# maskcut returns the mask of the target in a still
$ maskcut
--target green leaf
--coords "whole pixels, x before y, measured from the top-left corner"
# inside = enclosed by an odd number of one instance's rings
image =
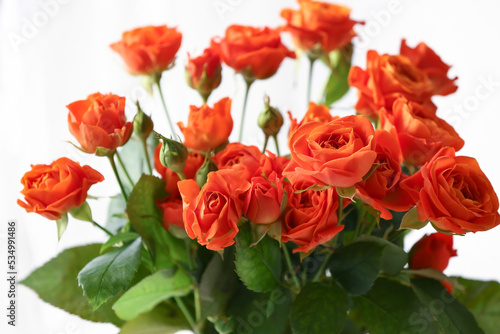
[[[126,224],[128,220],[126,216],[126,204],[121,193],[110,198],[110,202],[108,208],[107,220],[106,224],[106,228],[115,234],[118,234],[120,231]]]
[[[411,288],[402,285],[397,282],[384,278],[379,278],[371,290],[363,296],[353,297],[353,299],[367,328],[367,332],[371,334],[435,334],[439,333],[437,326],[433,317],[415,295]]]
[[[102,254],[104,251],[118,243],[123,243],[129,241],[134,240],[140,237],[137,233],[131,232],[125,232],[127,233],[123,233],[115,235],[111,237],[101,246],[100,253]]]
[[[252,247],[249,246],[253,243],[253,234],[249,224],[245,224],[241,226],[236,238],[236,262],[235,260],[236,271],[242,282],[251,290],[258,292],[264,292],[271,291],[279,282],[281,274],[281,251],[277,241],[266,236],[257,244]]]
[[[93,244],[89,245],[76,247],[65,250],[39,268],[34,271],[25,279],[20,283],[34,290],[42,300],[52,305],[84,319],[96,322],[109,322],[121,327],[123,323],[115,314],[110,307],[115,300],[111,300],[101,306],[98,310],[94,311],[78,285],[77,276],[81,269],[91,260],[99,255],[100,244]]]
[[[348,76],[350,71],[352,52],[352,45],[350,53],[343,49],[334,51],[330,53],[329,58],[330,66],[332,71],[325,88],[325,99],[324,104],[329,106],[344,96],[349,91]]]
[[[201,318],[223,315],[227,305],[238,286],[239,281],[234,268],[234,252],[232,247],[225,250],[224,259],[218,254],[214,254],[202,276],[199,288],[201,308]]]
[[[69,212],[73,218],[83,221],[85,221],[93,223],[92,212],[91,214],[91,209],[88,203],[85,201],[83,204],[70,210]]]
[[[360,241],[338,249],[333,255],[329,267],[332,273],[333,278],[337,280],[344,288],[348,292],[353,295],[361,295],[367,292],[372,286],[377,278],[378,274],[382,267],[382,262],[385,246],[373,241]]]
[[[418,219],[417,208],[415,207],[411,209],[410,209],[404,216],[401,223],[401,229],[420,229],[424,227],[428,224],[428,221],[422,222]]]
[[[290,316],[290,311],[292,298],[289,290],[279,287],[268,293],[259,293],[253,292],[240,285],[240,287],[227,307],[228,317],[234,319],[236,328],[234,333],[259,333],[280,334],[284,333],[286,327]]]
[[[412,288],[419,299],[429,310],[432,315],[437,321],[438,326],[443,333],[450,334],[477,334],[484,333],[479,327],[476,320],[467,308],[452,296],[448,292],[438,281],[426,278],[411,279]]]
[[[165,185],[165,181],[153,176],[147,175],[143,175],[137,183],[130,194],[127,205],[127,212],[132,225],[138,234],[143,238],[154,257],[157,269],[171,268],[177,263],[188,263],[190,256],[185,246],[184,240],[177,239],[165,230],[162,224],[163,215],[158,208],[156,204],[157,200],[166,197]]]
[[[131,244],[97,257],[92,260],[82,269],[78,275],[78,282],[94,309],[98,308],[110,298],[117,295],[128,287],[135,273],[138,269],[141,258],[142,239],[137,239]]]
[[[473,313],[479,324],[486,334],[497,334],[500,327],[500,283],[493,281],[480,281],[461,278],[456,278],[460,285],[464,287],[464,291],[456,291],[454,296],[462,303]]]
[[[329,333],[333,334],[340,333],[347,317],[348,303],[347,295],[341,288],[334,284],[313,283],[304,287],[292,305],[291,316],[291,324],[294,334],[320,334]]]
[[[378,243],[381,247],[385,247],[382,256],[382,264],[381,268],[383,272],[390,275],[395,276],[404,268],[408,261],[408,254],[404,250],[404,249],[386,240],[377,237],[369,236],[364,236],[360,238],[360,241],[368,241]]]
[[[191,290],[192,284],[190,276],[186,274],[183,270],[177,270],[173,276],[171,270],[163,269],[145,278],[122,295],[123,296],[112,306],[119,318],[126,320],[132,319],[139,315],[150,311],[161,302],[172,297],[177,297],[187,295]]]
[[[352,187],[336,187],[337,194],[342,197],[345,198],[352,200],[355,197],[356,193],[356,189],[353,185]]]
[[[169,305],[163,304],[159,305],[150,312],[140,315],[131,321],[127,321],[118,334],[174,334],[181,330],[189,329],[189,326],[183,316],[181,311]]]
[[[58,241],[60,240],[66,229],[68,224],[68,216],[67,214],[63,214],[60,219],[56,220],[57,229],[58,237]]]

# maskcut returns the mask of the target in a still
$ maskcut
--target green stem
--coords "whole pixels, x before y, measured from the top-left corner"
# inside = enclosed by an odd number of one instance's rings
[[[94,225],[103,231],[110,236],[113,236],[113,234],[108,230],[96,222],[94,221],[92,221]]]
[[[313,279],[313,282],[317,282],[322,277],[320,276],[324,273],[329,260],[331,257],[333,253],[329,253],[327,257],[325,259],[321,265],[321,266],[316,274]]]
[[[277,152],[277,156],[280,156],[279,144],[277,139],[277,135],[275,135],[273,136]]]
[[[158,80],[157,79],[156,84],[158,88],[162,104],[168,121],[171,131],[172,135],[175,135],[175,129],[171,119],[168,111],[163,93],[161,87],[160,80]]]
[[[115,153],[118,161],[121,167],[124,172],[125,175],[129,182],[133,189],[134,186],[134,183],[129,174],[117,150]]]
[[[249,92],[251,86],[254,81],[249,81],[245,80],[246,84],[246,88],[244,100],[243,108],[240,126],[238,141],[240,142],[242,141],[243,129],[246,111]]]
[[[147,165],[149,172],[150,175],[154,174],[153,173],[151,164],[148,150],[147,143],[147,139],[143,139],[145,140],[141,140],[142,142],[144,153]]]
[[[108,158],[116,178],[121,190],[122,195],[125,201],[126,204],[128,200],[128,197],[117,170],[113,155],[109,155]]]
[[[262,154],[265,154],[265,151],[267,147],[269,138],[269,135],[266,134],[265,136],[265,140],[262,152]]]
[[[197,286],[194,289],[194,293],[195,311],[195,317],[198,325],[201,319],[201,306],[199,289]]]
[[[179,176],[180,180],[185,180],[186,178],[185,173],[183,172],[178,172],[177,175]]]
[[[287,247],[285,243],[282,243],[282,247],[286,262],[289,270],[292,276],[292,279],[297,289],[300,289],[301,285],[299,280],[293,268],[292,262],[289,254],[288,251]]]
[[[339,200],[338,215],[338,220],[337,225],[340,226],[342,222],[343,206],[343,197],[341,196],[339,196]]]
[[[192,329],[196,333],[198,333],[198,331],[196,323],[191,314],[184,303],[181,298],[176,296],[174,298],[177,304],[181,310]]]
[[[315,62],[317,58],[309,56],[310,67],[309,68],[308,78],[307,95],[307,103],[308,105],[311,100],[311,94],[312,84],[313,70],[314,62]]]

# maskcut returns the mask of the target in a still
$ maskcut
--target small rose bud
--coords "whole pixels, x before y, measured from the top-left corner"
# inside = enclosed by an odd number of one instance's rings
[[[153,126],[154,126],[152,119],[147,115],[143,112],[138,102],[137,101],[137,105],[138,111],[134,118],[133,122],[133,126],[134,132],[141,140],[144,140],[149,137],[149,136],[153,130]]]
[[[221,79],[221,69],[222,71],[220,56],[213,50],[209,48],[204,50],[203,54],[195,58],[191,58],[188,53],[188,62],[186,66],[186,81],[190,87],[197,90],[205,102],[206,102],[212,91],[220,85]]]
[[[182,174],[187,160],[188,155],[188,151],[186,147],[181,143],[177,141],[163,137],[161,137],[162,141],[162,145],[160,150],[159,159],[163,166],[173,171],[173,172]]]
[[[206,183],[207,179],[207,177],[210,172],[217,171],[218,169],[217,165],[211,160],[213,159],[206,159],[203,164],[198,170],[196,174],[195,179],[200,188]]]
[[[276,136],[279,132],[284,122],[283,116],[281,114],[278,109],[274,108],[269,105],[270,101],[269,97],[265,96],[265,110],[259,114],[258,119],[258,126],[262,129],[266,136]]]

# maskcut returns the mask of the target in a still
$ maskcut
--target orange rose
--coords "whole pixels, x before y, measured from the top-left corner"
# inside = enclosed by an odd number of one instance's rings
[[[338,116],[332,116],[328,107],[324,105],[320,105],[313,102],[309,102],[309,106],[307,111],[300,123],[297,122],[297,119],[293,118],[292,113],[288,112],[289,117],[291,122],[289,132],[289,139],[295,130],[302,125],[313,121],[322,123],[326,123],[338,118]]]
[[[376,146],[375,150],[377,154],[375,164],[380,164],[369,178],[355,185],[357,191],[356,196],[369,205],[380,212],[381,218],[388,220],[392,219],[392,215],[388,209],[401,212],[409,210],[414,204],[410,196],[400,188],[399,182],[407,177],[402,171],[401,167],[402,157],[397,139],[388,132],[383,130],[376,130],[375,134],[376,140]]]
[[[287,165],[289,164],[290,160],[289,158],[282,156],[277,156],[271,152],[267,150],[267,155],[262,154],[260,160],[260,168],[256,171],[254,175],[259,176],[263,175],[270,176],[274,171],[278,176],[278,177],[282,178],[282,174]]]
[[[169,199],[176,198],[180,198],[177,184],[180,179],[176,173],[169,169],[163,166],[163,165],[160,161],[159,156],[162,144],[160,143],[155,147],[154,158],[154,164],[155,168],[161,176],[166,182],[166,190]],[[183,171],[187,179],[194,179],[198,170],[202,165],[204,161],[204,157],[198,153],[192,152],[189,154]]]
[[[16,202],[28,212],[34,212],[39,214],[50,220],[57,220],[73,208],[82,205],[87,197],[87,192],[93,184],[103,181],[104,177],[100,173],[88,166],[83,166],[67,158],[61,158],[48,165],[31,165],[32,169],[24,175],[21,182],[25,188],[21,191],[26,202],[19,200]]]
[[[216,154],[213,158],[213,161],[217,164],[219,170],[228,169],[236,170],[242,177],[248,180],[253,176],[260,167],[261,153],[259,149],[255,146],[247,146],[240,143],[229,143],[225,149]]]
[[[172,63],[181,44],[182,38],[182,34],[177,31],[176,28],[169,28],[166,26],[146,26],[148,27],[139,28],[123,33],[121,40],[111,45],[111,48],[119,54],[127,65],[129,71],[133,74],[151,75],[156,73],[160,73],[167,69]]]
[[[258,28],[236,25],[232,25],[227,28],[225,37],[218,40],[212,40],[211,47],[218,52],[224,62],[238,73],[242,73],[247,81],[252,81],[256,79],[265,79],[270,77],[276,73],[281,63],[285,57],[295,58],[295,53],[289,50],[282,44],[279,30],[267,28]]]
[[[500,215],[498,214],[499,204],[498,198],[490,182],[480,168],[476,160],[469,157],[460,156],[456,157],[453,148],[443,148],[415,174],[402,182],[401,186],[407,190],[417,205],[418,217],[420,221],[429,221],[440,231],[462,234],[469,232],[486,231],[500,224]]]
[[[183,207],[182,200],[177,198],[173,198],[175,199],[163,201],[157,204],[163,213],[163,219],[162,224],[167,231],[172,225],[177,226],[184,230],[184,225],[182,217]]]
[[[258,224],[270,224],[276,222],[279,218],[281,214],[282,201],[283,201],[285,192],[284,191],[283,181],[276,172],[272,172],[268,177],[258,176],[252,177],[250,181],[251,185],[244,202],[243,214],[252,222]]]
[[[321,191],[316,191],[310,190],[298,193],[294,191],[308,186],[300,186],[297,188],[293,188],[288,191],[289,196],[286,208],[282,217],[282,242],[292,241],[301,247],[294,249],[294,253],[300,252],[307,253],[317,246],[330,240],[344,228],[344,225],[337,226],[337,210],[339,206],[338,197],[335,188],[331,188]]]
[[[298,0],[300,6],[300,10],[285,9],[281,12],[281,16],[287,21],[286,30],[291,33],[295,44],[298,48],[316,56],[318,52],[317,48],[320,47],[322,52],[327,53],[340,48],[349,43],[356,34],[352,28],[357,22],[350,19],[350,9],[346,7],[319,1],[303,0]]]
[[[186,231],[191,239],[196,238],[199,244],[204,245],[211,250],[221,250],[233,244],[235,236],[239,230],[237,225],[242,216],[243,208],[243,199],[250,186],[249,182],[242,178],[239,174],[232,170],[222,170],[209,173],[206,184],[200,189],[195,180],[183,180],[178,183],[179,189],[183,199],[183,218]]]
[[[303,125],[294,132],[289,142],[292,160],[283,173],[292,183],[306,179],[320,186],[328,186],[349,187],[360,181],[371,168],[377,156],[375,149],[374,129],[370,121],[365,116],[346,116],[326,123],[310,122]]]
[[[191,58],[188,52],[188,62],[186,66],[187,82],[190,87],[197,90],[204,99],[205,101],[214,89],[218,87],[221,81],[221,62],[220,57],[211,47],[204,50],[203,54],[195,58]]]
[[[409,102],[404,98],[400,98],[394,103],[391,113],[384,109],[379,112],[380,122],[382,128],[394,133],[398,138],[405,160],[415,166],[421,166],[432,158],[436,152],[443,147],[449,146],[455,148],[456,152],[463,147],[464,142],[450,124],[435,115],[435,110],[414,102]]]
[[[403,55],[380,55],[375,51],[372,50],[367,52],[367,69],[363,70],[358,67],[352,67],[349,76],[349,84],[359,90],[359,98],[355,107],[359,114],[372,118],[376,118],[378,110],[383,107],[390,111],[395,100],[400,97],[405,97],[409,100],[421,103],[430,103],[430,97],[434,95],[446,95],[452,92],[448,88],[444,88],[443,84],[444,78],[441,76],[442,72],[436,74],[432,67],[427,63],[433,63],[434,57],[430,57],[433,60],[423,58],[425,55],[430,56],[432,54],[437,57],[432,51],[428,51],[424,56],[418,57],[407,52]],[[446,80],[452,83],[445,75]],[[407,50],[403,46],[401,50]]]
[[[213,110],[206,103],[199,108],[195,106],[190,106],[190,110],[187,127],[180,121],[178,125],[185,138],[184,144],[189,148],[196,150],[204,151],[217,148],[228,140],[228,138],[231,133],[233,125],[231,114],[231,98],[225,98],[214,104]]]
[[[125,98],[112,94],[103,95],[99,93],[96,93],[88,96],[86,100],[82,100],[71,103],[66,107],[69,109],[68,118],[69,129],[71,133],[81,145],[82,149],[88,153],[95,153],[97,148],[103,148],[112,151],[126,143],[132,134],[133,126],[133,122],[127,122],[124,111],[125,105]]]
[[[410,251],[410,257],[409,264],[410,268],[415,269],[433,268],[440,271],[444,271],[448,265],[450,257],[457,256],[457,251],[453,247],[453,236],[440,233],[432,233],[434,234],[426,235],[421,238],[418,242],[414,244]]]

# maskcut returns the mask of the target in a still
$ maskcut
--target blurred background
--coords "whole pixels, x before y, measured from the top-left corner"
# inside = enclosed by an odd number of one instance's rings
[[[17,249],[19,277],[23,278],[64,249],[78,245],[106,240],[104,233],[87,223],[71,219],[65,235],[58,243],[55,223],[34,214],[28,214],[15,204],[21,190],[20,179],[32,164],[49,163],[63,155],[97,169],[106,177],[106,181],[91,187],[90,195],[104,197],[116,194],[119,190],[107,160],[80,153],[66,142],[74,140],[68,130],[66,105],[97,91],[125,96],[130,100],[126,111],[130,120],[135,113],[134,101],[139,100],[147,114],[151,114],[159,132],[168,133],[168,126],[157,95],[149,96],[141,86],[141,79],[128,74],[120,58],[108,45],[120,39],[122,32],[141,26],[166,24],[177,27],[183,34],[183,42],[174,68],[164,74],[162,83],[169,110],[175,122],[186,121],[190,104],[201,105],[201,98],[184,83],[184,68],[188,52],[196,56],[207,46],[212,37],[223,35],[226,27],[233,23],[277,27],[285,22],[280,17],[281,8],[298,6],[294,0],[143,0],[139,1],[125,0],[0,0],[0,107],[2,118],[0,124],[0,227],[1,252],[5,252],[6,224],[9,218],[18,220]],[[373,48],[381,53],[398,53],[401,39],[405,38],[411,47],[423,41],[436,51],[445,62],[452,65],[450,76],[458,76],[458,91],[451,96],[434,98],[439,114],[455,127],[466,143],[460,154],[475,157],[495,188],[500,193],[499,149],[500,97],[500,23],[498,19],[500,1],[476,0],[472,7],[469,2],[449,0],[357,0],[335,2],[352,7],[352,18],[366,21],[365,26],[358,26],[353,63],[365,68],[366,51]],[[286,59],[275,77],[254,83],[250,95],[243,142],[261,147],[264,138],[257,126],[257,115],[263,108],[263,94],[271,96],[271,103],[284,113],[289,110],[300,119],[306,111],[305,93],[308,64],[306,57],[296,61]],[[90,323],[53,307],[38,299],[36,294],[23,286],[18,286],[18,326],[7,328],[4,315],[0,327],[4,333],[30,333],[53,334],[118,333],[118,329],[111,325]],[[500,280],[500,264],[497,257],[500,252],[500,227],[490,231],[454,238],[459,257],[452,258],[445,274],[485,280]],[[239,124],[245,86],[242,78],[226,67],[223,71],[222,85],[211,96],[209,105],[226,96],[232,97],[235,129]],[[352,90],[335,104],[332,113],[340,115],[352,114],[357,92]],[[328,74],[325,66],[318,63],[315,67],[312,99],[318,101]],[[106,199],[90,200],[96,221],[104,223],[108,203]],[[408,248],[425,233],[433,232],[430,227],[420,231],[411,233],[407,239]],[[6,281],[2,278],[0,282],[0,305],[6,305]],[[286,135],[283,131],[280,137],[281,147],[286,147]],[[1,269],[5,269],[6,255],[1,255]],[[284,42],[292,49],[290,37],[284,35]],[[236,130],[230,139],[236,140]]]

